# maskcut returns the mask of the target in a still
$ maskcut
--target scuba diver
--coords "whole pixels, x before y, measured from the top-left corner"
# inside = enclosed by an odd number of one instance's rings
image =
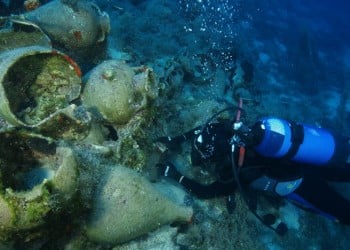
[[[216,176],[214,183],[204,185],[183,175],[177,169],[172,162],[159,163],[158,167],[162,175],[171,178],[178,182],[191,192],[201,198],[209,198],[222,195],[228,196],[228,208],[231,213],[234,206],[233,193],[238,190],[250,210],[263,224],[281,235],[285,234],[289,228],[283,222],[277,223],[274,215],[270,214],[261,215],[257,210],[257,193],[267,194],[271,197],[286,199],[301,208],[317,213],[344,224],[350,224],[350,199],[337,192],[329,183],[350,182],[350,146],[348,137],[338,135],[325,129],[289,121],[274,117],[266,117],[259,120],[251,127],[244,125],[240,120],[242,108],[238,108],[235,121],[223,120],[216,122],[212,122],[217,115],[227,110],[223,110],[209,119],[207,123],[180,136],[159,138],[159,141],[168,147],[168,154],[172,154],[185,142],[191,143],[191,166],[199,166]]]

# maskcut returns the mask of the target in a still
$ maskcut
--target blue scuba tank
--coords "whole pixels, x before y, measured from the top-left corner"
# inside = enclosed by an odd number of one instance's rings
[[[324,165],[328,163],[335,153],[336,143],[333,134],[328,130],[304,124],[290,122],[283,119],[272,117],[267,117],[260,120],[253,128],[258,130],[258,141],[254,149],[261,155],[265,157],[290,159],[295,162],[316,165]]]

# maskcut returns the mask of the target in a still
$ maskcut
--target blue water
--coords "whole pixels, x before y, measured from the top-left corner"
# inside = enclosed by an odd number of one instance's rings
[[[236,63],[244,61],[252,68],[251,78],[255,89],[259,92],[282,96],[278,103],[269,103],[270,97],[262,95],[265,100],[264,106],[273,108],[280,103],[287,103],[300,109],[299,113],[291,107],[291,120],[298,116],[310,123],[319,123],[349,132],[346,124],[350,121],[347,110],[349,105],[344,103],[341,111],[338,110],[340,102],[347,103],[340,94],[349,82],[350,58],[349,42],[350,38],[347,14],[350,9],[349,3],[345,1],[256,1],[252,0],[242,1],[197,0],[159,1],[105,1],[101,3],[110,14],[113,25],[111,43],[112,47],[133,54],[134,58],[141,63],[147,62],[153,65],[155,60],[166,57],[176,58],[183,54],[189,56],[202,58],[201,72],[212,72],[218,69],[224,69],[228,72],[234,68]],[[312,105],[307,100],[309,96],[313,96]],[[322,109],[326,115],[322,115],[315,109]],[[341,118],[335,117],[334,113],[342,113]],[[258,93],[248,98],[258,98]],[[188,82],[194,80],[187,78]],[[219,84],[225,84],[222,80]]]
[[[176,123],[179,127],[169,125],[168,131],[177,132],[173,127],[188,129],[184,124],[190,124],[189,119],[206,119],[191,113],[195,105],[207,100],[222,103],[236,104],[238,95],[243,95],[250,120],[260,116],[279,115],[285,118],[309,123],[313,125],[333,128],[350,136],[350,26],[349,19],[350,5],[349,1],[282,0],[95,0],[101,9],[109,14],[112,28],[108,40],[106,58],[125,58],[130,65],[149,65],[174,93],[168,95],[169,100],[179,104],[179,113],[168,115],[169,124]],[[162,241],[153,235],[154,242],[174,241],[178,249],[348,249],[350,228],[305,212],[289,204],[279,208],[279,216],[290,228],[289,234],[282,238],[267,230],[250,214],[244,203],[238,203],[233,215],[226,214],[224,199],[215,199],[210,201],[198,201],[195,208],[196,216],[190,228],[169,235]],[[25,181],[26,187],[31,188],[49,176],[47,172],[41,169],[27,173]],[[143,237],[131,249],[148,249],[142,243],[149,238]],[[67,228],[65,233],[74,246],[74,237],[78,237]],[[245,73],[242,80],[237,79],[239,64]],[[100,62],[87,60],[84,64],[91,68]],[[89,249],[108,249],[103,247],[88,243]],[[171,68],[175,67],[167,77],[164,72]],[[194,105],[182,106],[187,99]],[[12,13],[22,12],[19,8]]]

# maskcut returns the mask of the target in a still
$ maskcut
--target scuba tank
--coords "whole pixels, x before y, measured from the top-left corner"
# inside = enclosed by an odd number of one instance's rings
[[[251,132],[253,132],[254,136],[255,145],[254,147],[257,153],[265,157],[276,158],[282,158],[296,162],[301,163],[322,166],[334,161],[345,164],[346,158],[349,152],[348,139],[338,140],[334,134],[325,129],[299,123],[291,122],[283,119],[272,117],[266,117],[257,122],[252,128]],[[343,147],[339,147],[340,144],[348,144],[346,145],[340,145]],[[345,149],[342,151],[339,149]]]

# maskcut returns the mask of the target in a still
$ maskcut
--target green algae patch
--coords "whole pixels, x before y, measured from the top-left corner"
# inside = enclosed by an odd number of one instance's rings
[[[29,132],[25,130],[20,131],[15,129],[0,133],[0,236],[0,240],[10,240],[15,237],[22,236],[31,238],[35,237],[32,232],[40,233],[44,232],[45,228],[48,224],[47,218],[60,216],[61,212],[75,200],[78,188],[79,174],[77,162],[74,153],[70,148],[62,146],[57,146],[55,142],[50,139]]]
[[[81,86],[80,71],[76,64],[67,56],[51,49],[36,46],[20,48],[0,54],[0,112],[5,119],[11,124],[16,125],[21,125],[34,126],[57,111],[68,106],[70,102],[79,97]]]
[[[79,77],[74,73],[65,59],[59,55],[44,54],[28,56],[24,58],[13,65],[6,76],[4,83],[4,87],[8,99],[11,100],[10,105],[11,109],[19,119],[26,123],[31,125],[39,122],[57,110],[63,108],[69,104],[76,96],[72,94],[70,89],[73,82],[79,84]]]

